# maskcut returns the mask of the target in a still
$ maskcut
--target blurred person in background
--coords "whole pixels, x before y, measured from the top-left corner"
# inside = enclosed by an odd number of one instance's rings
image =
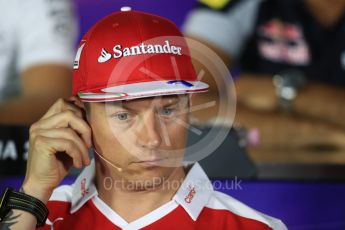
[[[236,121],[251,129],[256,128],[259,132],[261,150],[266,149],[280,150],[303,149],[323,147],[334,149],[344,149],[345,129],[345,109],[344,105],[345,93],[345,0],[261,0],[200,0],[197,8],[191,11],[184,25],[184,30],[187,35],[200,41],[212,48],[223,60],[230,67],[240,67],[241,75],[235,81],[238,101]],[[210,91],[206,96],[198,95],[200,100],[209,101],[209,97],[218,97],[217,86],[211,76],[205,76],[205,80],[210,86]]]
[[[74,59],[74,50],[76,34],[76,22],[72,5],[69,0],[12,0],[10,1],[0,0],[0,124],[4,124],[11,125],[15,124],[22,125],[27,125],[38,119],[57,98],[70,96],[71,87],[71,75],[72,71],[71,67]]]

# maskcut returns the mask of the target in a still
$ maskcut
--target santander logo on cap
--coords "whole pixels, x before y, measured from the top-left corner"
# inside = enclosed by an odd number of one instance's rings
[[[164,54],[182,55],[182,48],[178,46],[171,45],[169,41],[170,40],[166,40],[164,45],[158,44],[145,44],[144,42],[139,45],[128,47],[124,47],[123,49],[121,45],[115,45],[113,48],[113,55],[108,52],[103,48],[102,47],[101,54],[98,59],[98,63],[103,63],[109,61],[112,57],[116,59],[123,57],[139,55],[150,54]]]
[[[103,48],[101,52],[101,54],[98,59],[99,64],[100,63],[103,63],[111,59],[112,55],[109,53]]]

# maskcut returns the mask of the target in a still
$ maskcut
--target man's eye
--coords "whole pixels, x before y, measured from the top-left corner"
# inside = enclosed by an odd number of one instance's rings
[[[119,112],[115,114],[114,115],[113,117],[121,121],[125,121],[130,119],[130,114],[127,112]]]
[[[168,108],[164,108],[160,110],[160,115],[166,116],[170,116],[174,114],[175,110],[176,109]]]

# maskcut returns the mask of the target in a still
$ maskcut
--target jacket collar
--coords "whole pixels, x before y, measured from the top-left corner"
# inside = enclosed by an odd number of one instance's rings
[[[204,171],[198,163],[194,163],[188,172],[185,178],[180,187],[172,199],[184,208],[184,209],[195,222],[202,210],[206,205],[213,191],[213,187],[212,184]],[[85,167],[72,186],[72,194],[71,207],[70,212],[73,213],[77,211],[89,200],[98,195],[96,187],[94,183],[95,175],[95,163],[93,159],[89,166]]]

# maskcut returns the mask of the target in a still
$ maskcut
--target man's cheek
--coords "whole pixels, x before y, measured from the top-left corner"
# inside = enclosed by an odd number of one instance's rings
[[[109,135],[113,141],[114,142],[121,144],[125,146],[133,144],[135,140],[135,133],[131,130],[127,129],[125,130],[114,128],[112,128],[111,130],[111,134],[110,132]]]

